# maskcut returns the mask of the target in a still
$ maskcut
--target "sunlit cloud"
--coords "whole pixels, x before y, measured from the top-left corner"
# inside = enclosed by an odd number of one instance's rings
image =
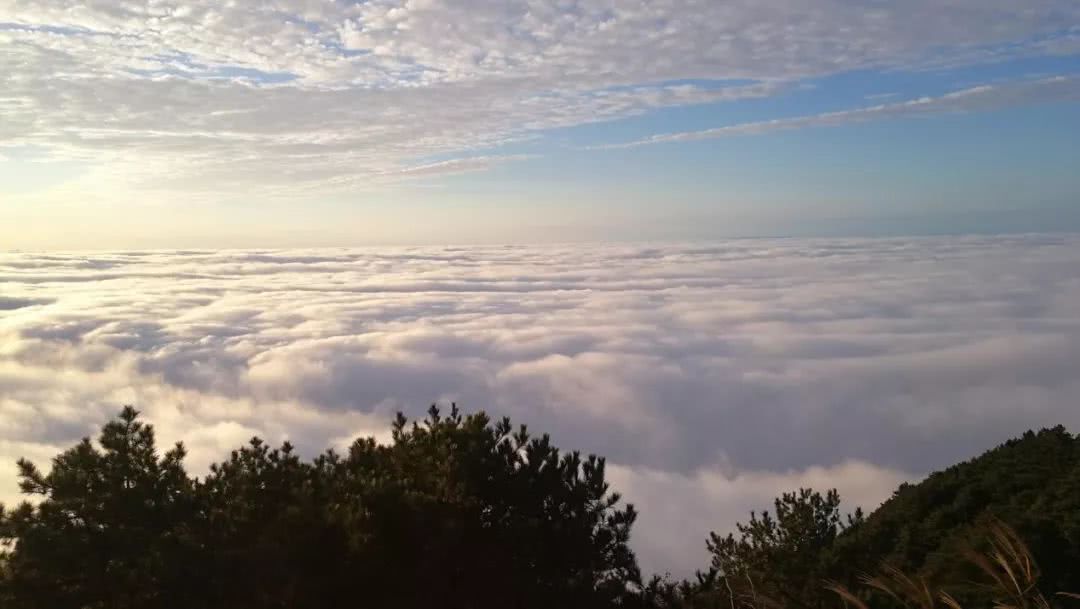
[[[167,442],[183,439],[191,449],[190,466],[197,473],[250,435],[293,442],[307,455],[364,434],[384,438],[395,410],[419,416],[432,401],[457,401],[468,410],[485,409],[551,433],[560,446],[607,455],[615,484],[643,513],[635,543],[647,568],[680,572],[702,566],[707,529],[725,529],[776,494],[798,485],[839,486],[852,505],[875,506],[898,482],[966,458],[1030,427],[1057,424],[1080,427],[1080,383],[1073,363],[1080,359],[1080,236],[1033,236],[823,240],[742,240],[709,244],[207,251],[145,251],[0,255],[0,421],[0,497],[17,499],[11,462],[24,454],[40,461],[98,427],[127,402],[139,406]]]
[[[102,0],[90,2],[5,0],[0,13],[0,156],[31,147],[45,158],[75,160],[95,166],[96,181],[83,181],[74,191],[141,193],[152,201],[178,194],[213,198],[237,192],[261,196],[361,190],[384,177],[427,179],[460,172],[461,164],[433,165],[423,159],[510,156],[489,151],[554,129],[636,116],[663,108],[768,97],[786,92],[813,78],[857,70],[911,70],[1077,52],[1074,25],[1080,21],[1080,8],[1068,0],[932,2],[856,6],[837,0],[792,3],[785,0],[614,2],[603,0],[558,1],[382,0],[367,2],[194,2],[135,5]]]

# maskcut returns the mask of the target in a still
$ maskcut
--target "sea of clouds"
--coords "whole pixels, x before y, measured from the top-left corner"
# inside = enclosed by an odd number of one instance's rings
[[[96,429],[126,403],[137,405],[167,443],[182,439],[190,449],[189,465],[196,473],[255,434],[276,442],[288,438],[309,455],[364,434],[384,438],[395,410],[419,417],[431,402],[455,400],[467,410],[484,409],[551,433],[559,446],[607,455],[612,484],[642,510],[634,541],[645,569],[685,574],[706,564],[705,538],[709,530],[724,531],[779,493],[801,486],[838,487],[850,506],[876,507],[898,483],[976,454],[1026,429],[1057,424],[1080,430],[1080,234],[981,237],[738,240],[705,244],[596,245],[227,251],[140,251],[84,253],[0,253],[0,501],[17,500],[13,460],[23,455],[41,462]]]

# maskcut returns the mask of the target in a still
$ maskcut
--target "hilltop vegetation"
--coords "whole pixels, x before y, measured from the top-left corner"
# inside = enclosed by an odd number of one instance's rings
[[[388,446],[359,438],[344,455],[329,451],[312,460],[301,459],[288,443],[274,449],[255,438],[199,480],[184,471],[182,445],[159,456],[152,430],[131,407],[105,426],[96,444],[87,439],[56,457],[47,475],[31,462],[19,461],[21,489],[39,500],[1,512],[0,537],[6,549],[0,561],[0,606],[14,609],[115,608],[447,607],[462,608],[736,607],[818,609],[850,603],[900,607],[903,595],[889,595],[884,586],[860,587],[860,577],[886,563],[968,608],[1000,600],[1001,589],[978,584],[994,577],[970,552],[997,548],[1011,538],[1010,523],[1041,563],[1042,579],[1033,569],[1022,599],[1036,598],[1040,586],[1049,602],[1066,602],[1052,592],[1080,589],[1080,441],[1061,428],[1026,434],[972,461],[949,468],[916,485],[904,485],[875,513],[842,516],[837,492],[796,491],[778,498],[772,511],[755,514],[733,534],[709,534],[712,562],[688,583],[642,577],[628,542],[637,512],[606,484],[603,458],[559,451],[549,439],[480,414],[464,416],[454,407],[447,416],[433,407],[424,421],[411,423],[399,415]]]
[[[899,600],[883,590],[864,586],[867,578],[883,573],[903,574],[922,588],[945,591],[963,607],[991,607],[1004,595],[980,557],[995,552],[1002,536],[1015,537],[1018,555],[1032,557],[1032,593],[1041,592],[1048,602],[1064,605],[1067,598],[1054,593],[1080,590],[1080,440],[1059,426],[1011,440],[979,457],[936,473],[917,484],[902,484],[886,502],[867,517],[859,510],[844,518],[835,491],[820,494],[806,489],[777,498],[772,511],[754,515],[733,534],[709,536],[712,564],[691,583],[654,582],[668,606],[731,608],[732,599],[760,608],[816,609],[838,606],[836,592],[823,586],[824,581],[859,590],[860,598],[878,606],[930,609],[924,604]]]
[[[993,517],[1008,523],[1024,539],[1041,566],[1041,584],[1049,590],[1080,590],[1080,442],[1061,426],[1036,433],[1030,431],[972,460],[936,473],[917,484],[903,484],[886,503],[870,515],[861,529],[841,538],[840,542],[874,564],[886,562],[908,572],[918,572],[933,581],[955,582],[957,595],[980,598],[979,587],[962,584],[974,580],[973,565],[963,559],[969,549],[984,546],[987,520]]]

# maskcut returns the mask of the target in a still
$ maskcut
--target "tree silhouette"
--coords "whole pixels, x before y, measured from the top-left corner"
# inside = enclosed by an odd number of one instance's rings
[[[902,485],[890,500],[865,519],[860,510],[843,519],[838,493],[804,489],[778,497],[772,510],[754,514],[731,535],[709,534],[710,567],[687,582],[655,577],[643,583],[628,540],[637,512],[608,487],[603,458],[558,450],[546,435],[536,437],[505,419],[494,422],[481,412],[464,417],[454,405],[446,415],[433,405],[425,419],[413,423],[398,414],[388,445],[361,437],[344,454],[330,451],[306,460],[287,442],[274,448],[256,437],[197,479],[184,470],[182,444],[158,455],[153,431],[129,406],[103,428],[96,442],[86,439],[55,457],[47,474],[25,459],[18,462],[21,489],[35,499],[8,511],[0,505],[0,606],[4,609],[285,609],[393,608],[500,609],[824,609],[843,600],[855,606],[895,609],[897,596],[857,586],[867,572],[902,574],[901,583],[925,580],[963,607],[987,607],[999,598],[984,583],[986,565],[965,557],[1000,555],[976,543],[986,539],[984,521],[1011,523],[1029,570],[1030,592],[1054,605],[1073,598],[1053,592],[1080,590],[1080,492],[1080,441],[1061,428],[1030,433],[915,485]]]
[[[434,405],[424,421],[411,424],[399,414],[389,446],[368,438],[355,441],[345,456],[329,451],[309,462],[299,457],[288,443],[273,449],[257,438],[212,468],[203,481],[188,476],[183,467],[184,449],[179,445],[158,458],[152,430],[131,407],[103,428],[96,447],[88,438],[57,457],[47,476],[27,460],[19,463],[22,490],[41,499],[37,504],[26,503],[0,518],[0,536],[9,542],[2,563],[1,599],[12,608],[299,607],[444,607],[455,609],[630,606],[641,577],[628,543],[636,513],[608,489],[603,459],[558,451],[547,436],[534,438],[505,418],[494,425],[484,413],[463,417],[455,406],[446,417]]]
[[[818,609],[835,601],[824,593],[822,582],[833,575],[842,561],[833,551],[835,541],[845,528],[856,528],[863,520],[862,511],[857,511],[844,522],[840,508],[840,497],[835,489],[822,494],[808,489],[801,489],[797,492],[785,493],[774,501],[774,512],[752,513],[749,523],[737,525],[738,537],[733,534],[722,536],[711,532],[707,546],[712,555],[712,567],[721,577],[723,585],[736,603],[757,607],[771,606],[795,609]]]
[[[179,444],[159,459],[156,453],[153,429],[137,420],[138,412],[127,406],[116,420],[105,425],[99,437],[100,450],[87,439],[56,457],[47,476],[26,459],[18,462],[21,491],[42,498],[37,506],[25,503],[3,518],[1,535],[18,543],[5,559],[7,593],[18,599],[17,607],[105,607],[126,608],[168,606],[188,599],[188,574],[198,556],[198,512],[193,483],[182,467],[184,448]]]

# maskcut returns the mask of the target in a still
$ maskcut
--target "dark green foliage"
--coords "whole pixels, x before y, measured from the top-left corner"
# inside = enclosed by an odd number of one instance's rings
[[[1080,589],[1080,438],[1074,438],[1061,426],[1037,432],[1028,432],[972,460],[933,474],[917,485],[903,484],[886,503],[867,518],[867,522],[854,535],[842,537],[838,544],[861,555],[868,571],[883,561],[909,573],[917,573],[945,589],[967,607],[990,602],[985,586],[966,583],[980,581],[977,571],[965,555],[984,546],[987,521],[994,517],[1010,525],[1026,542],[1041,569],[1040,585],[1049,597],[1055,591]]]
[[[774,512],[752,513],[748,524],[737,524],[738,536],[732,534],[722,537],[713,532],[707,545],[713,556],[712,567],[719,575],[724,587],[738,604],[761,606],[766,604],[797,609],[818,609],[826,605],[821,582],[835,572],[844,559],[834,548],[837,537],[847,528],[857,527],[863,520],[861,510],[847,518],[846,524],[841,516],[839,494],[833,489],[824,495],[807,488],[796,492],[786,493],[774,501]]]
[[[41,498],[36,506],[25,504],[2,516],[0,534],[10,549],[0,562],[0,601],[11,608],[300,607],[595,608],[637,605],[639,574],[627,541],[636,514],[630,505],[620,509],[604,478],[604,459],[559,452],[545,436],[532,439],[523,427],[513,431],[507,419],[493,425],[484,414],[462,417],[455,407],[446,418],[434,406],[422,425],[396,420],[391,445],[382,447],[369,439],[358,440],[344,456],[329,452],[310,462],[299,458],[288,444],[273,450],[257,439],[214,467],[204,481],[193,480],[183,471],[181,446],[157,458],[152,429],[140,423],[130,407],[104,429],[97,448],[88,439],[56,458],[47,477],[29,462],[20,462],[23,490]]]
[[[1067,607],[1066,598],[1055,592],[1080,590],[1080,440],[1058,427],[1038,432],[1028,432],[972,460],[934,474],[918,484],[903,484],[886,503],[865,518],[858,511],[841,526],[838,496],[832,490],[824,496],[805,490],[776,499],[773,513],[752,514],[749,523],[738,525],[738,535],[712,536],[709,542],[716,579],[712,582],[668,584],[676,599],[657,604],[663,607],[737,606],[803,608],[837,607],[838,597],[821,585],[826,580],[846,589],[856,590],[874,607],[901,607],[900,603],[881,592],[860,585],[863,577],[892,569],[926,582],[929,587],[946,592],[963,607],[991,607],[997,598],[995,588],[988,585],[986,572],[972,557],[988,550],[988,532],[996,521],[1011,525],[1037,563],[1039,589],[1051,603]]]
[[[654,577],[643,586],[640,596],[641,606],[653,609],[730,609],[738,603],[734,597],[733,591],[729,590],[714,568],[704,572],[698,572],[693,580],[673,581],[668,578]]]
[[[152,428],[137,421],[137,412],[125,407],[118,420],[106,424],[100,436],[100,450],[86,440],[56,457],[49,475],[43,475],[34,464],[24,460],[18,461],[22,492],[45,498],[36,508],[26,503],[4,516],[0,536],[19,540],[14,552],[5,558],[6,593],[14,597],[13,606],[50,608],[75,607],[128,607],[171,606],[185,597],[189,570],[197,553],[193,531],[198,515],[193,483],[182,468],[184,449],[179,445],[159,459],[156,453]]]
[[[22,490],[38,500],[0,513],[0,603],[3,609],[305,608],[590,609],[837,609],[845,604],[866,609],[897,609],[905,605],[889,589],[913,590],[925,609],[985,608],[1002,599],[986,584],[997,548],[1027,546],[1011,555],[1036,557],[1025,581],[1039,582],[1012,595],[1012,609],[1046,609],[1072,600],[1054,592],[1080,590],[1080,442],[1061,427],[1027,435],[900,490],[873,514],[842,516],[838,493],[804,489],[778,497],[772,510],[754,514],[731,535],[710,534],[711,566],[688,582],[656,577],[643,583],[628,543],[636,512],[607,487],[603,459],[558,451],[548,440],[482,414],[462,416],[454,406],[447,417],[433,406],[424,422],[411,423],[398,415],[389,446],[360,438],[343,455],[329,451],[312,460],[301,459],[287,442],[275,449],[255,438],[197,480],[184,472],[182,445],[158,456],[152,431],[130,407],[105,426],[96,444],[87,439],[56,457],[47,476],[27,460],[19,463]],[[887,577],[862,586],[864,574],[883,572]],[[988,546],[986,530],[1000,531]],[[931,588],[943,595],[918,596]]]

